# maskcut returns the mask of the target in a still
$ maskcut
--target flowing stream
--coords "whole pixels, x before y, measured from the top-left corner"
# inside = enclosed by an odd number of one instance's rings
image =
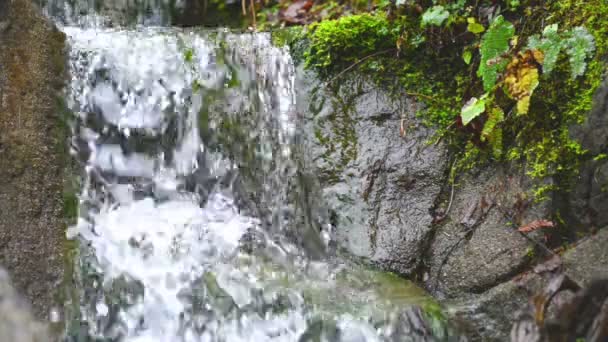
[[[114,21],[94,12],[89,2],[52,2],[45,7],[67,34],[70,50],[71,82],[66,92],[67,102],[74,114],[71,147],[81,171],[80,212],[77,224],[69,228],[68,237],[79,242],[74,278],[77,285],[65,316],[67,323],[66,341],[411,341],[443,339],[449,333],[441,321],[438,306],[409,281],[373,270],[334,255],[330,247],[331,233],[320,209],[300,200],[307,187],[301,176],[304,167],[298,156],[299,125],[295,107],[295,70],[288,49],[272,46],[269,33],[233,33],[223,29],[205,30],[162,27],[162,10],[145,10],[137,15],[138,26],[109,25]]]

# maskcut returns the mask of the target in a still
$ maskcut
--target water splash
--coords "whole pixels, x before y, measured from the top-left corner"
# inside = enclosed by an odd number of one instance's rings
[[[297,139],[294,87],[295,71],[288,51],[271,46],[269,34],[233,34],[223,30],[206,32],[159,28],[122,30],[64,27],[71,46],[71,82],[68,99],[76,117],[73,128],[72,152],[84,167],[79,223],[69,229],[69,236],[81,240],[79,308],[67,339],[101,338],[124,341],[294,341],[298,340],[375,341],[392,339],[402,322],[394,311],[409,304],[428,304],[428,298],[412,284],[335,259],[312,261],[310,255],[322,256],[324,248],[316,226],[302,223],[293,194],[299,184],[293,180],[301,171],[293,147]],[[446,333],[439,327],[438,336]]]

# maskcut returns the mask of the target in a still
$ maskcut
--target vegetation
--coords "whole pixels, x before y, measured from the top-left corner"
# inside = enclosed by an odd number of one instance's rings
[[[567,189],[583,161],[596,157],[584,150],[579,143],[571,138],[569,127],[583,122],[592,105],[592,96],[603,80],[608,47],[608,4],[601,0],[582,2],[573,0],[559,1],[475,1],[469,0],[441,1],[404,0],[393,4],[372,0],[369,13],[351,14],[332,20],[325,20],[311,24],[302,34],[309,42],[302,56],[307,67],[314,69],[334,86],[340,86],[334,80],[355,66],[367,74],[372,74],[376,83],[396,89],[395,96],[412,95],[427,106],[419,114],[427,124],[439,127],[439,138],[448,141],[457,156],[457,169],[461,171],[481,163],[516,160],[525,162],[527,174],[538,179],[551,178],[557,182],[536,188],[537,199],[543,198],[548,190]],[[354,3],[349,13],[357,13],[359,7]]]

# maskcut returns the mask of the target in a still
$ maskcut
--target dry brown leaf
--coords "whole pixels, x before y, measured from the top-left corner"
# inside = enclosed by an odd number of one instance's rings
[[[279,11],[279,19],[284,22],[290,24],[305,24],[309,22],[307,15],[313,4],[313,0],[299,0],[290,4],[287,9]]]
[[[518,228],[518,231],[524,233],[530,232],[543,228],[551,228],[555,226],[555,225],[552,221],[546,220],[536,220]]]
[[[543,57],[541,52],[537,50],[529,50],[519,54],[508,64],[504,80],[506,86],[506,90],[510,97],[517,101],[517,114],[526,114],[529,108],[531,95],[539,83],[539,74],[538,63]]]

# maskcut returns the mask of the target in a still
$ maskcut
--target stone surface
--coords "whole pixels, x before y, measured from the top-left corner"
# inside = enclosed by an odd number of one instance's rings
[[[527,178],[522,173],[504,166],[494,166],[483,170],[480,174],[467,176],[456,183],[451,209],[443,224],[438,226],[433,243],[430,246],[427,264],[428,275],[425,283],[429,290],[440,297],[457,297],[472,293],[480,293],[510,278],[525,269],[535,246],[515,228],[534,220],[550,218],[550,209],[548,203],[533,205],[528,189]]]
[[[14,342],[44,342],[49,341],[47,327],[35,320],[27,305],[17,294],[11,283],[10,279],[6,271],[0,268],[0,340]]]
[[[468,323],[469,327],[468,334],[485,341],[494,340],[504,340],[509,334],[512,324],[524,313],[533,314],[530,299],[535,295],[543,293],[555,275],[562,272],[582,287],[588,286],[598,279],[608,279],[608,228],[600,230],[596,235],[591,236],[564,253],[559,262],[555,260],[549,260],[529,271],[512,279],[502,283],[479,295],[465,295],[451,301],[446,302],[450,315]],[[546,317],[548,321],[558,319],[558,314],[562,306],[570,302],[575,294],[571,291],[563,291],[551,300],[548,306]]]
[[[11,25],[0,34],[0,246],[0,262],[12,276],[16,289],[31,301],[35,313],[41,318],[47,318],[49,310],[55,301],[63,279],[64,251],[63,243],[65,238],[62,208],[63,175],[62,144],[63,137],[59,128],[60,119],[57,113],[57,96],[63,80],[64,54],[64,36],[51,25],[28,0],[0,1],[0,21],[3,15],[10,18]]]
[[[319,175],[323,196],[329,206],[339,247],[384,269],[407,275],[413,273],[419,266],[426,242],[430,237],[433,219],[431,212],[444,180],[448,157],[446,147],[442,144],[428,144],[434,132],[421,124],[415,116],[416,103],[403,97],[393,99],[389,94],[360,79],[339,80],[342,84],[337,93],[321,85],[309,76],[303,75],[296,87],[299,91],[298,110],[304,117],[305,131],[310,133],[308,137],[303,137],[307,150],[308,162],[313,165],[313,172]],[[402,123],[405,130],[404,136],[399,135]]]
[[[608,224],[608,157],[601,160],[591,160],[583,164],[575,188],[571,191],[559,198],[559,202],[557,206],[568,224],[574,230],[586,230],[592,227],[602,227]],[[581,142],[582,147],[588,150],[591,156],[595,156],[608,153],[608,79],[595,95],[595,103],[594,108],[588,115],[585,123],[580,126],[573,127],[571,131],[574,138]]]
[[[596,234],[589,237],[577,244],[576,247],[565,252],[563,256],[563,261],[566,274],[578,282],[582,285],[587,285],[591,280],[599,278],[608,279],[608,227],[602,229]]]
[[[512,322],[516,319],[519,311],[527,305],[528,301],[528,293],[513,281],[507,281],[477,296],[470,296],[453,301],[445,303],[449,315],[460,321],[467,323],[466,330],[467,335],[471,337],[471,341],[505,341],[510,331]]]

